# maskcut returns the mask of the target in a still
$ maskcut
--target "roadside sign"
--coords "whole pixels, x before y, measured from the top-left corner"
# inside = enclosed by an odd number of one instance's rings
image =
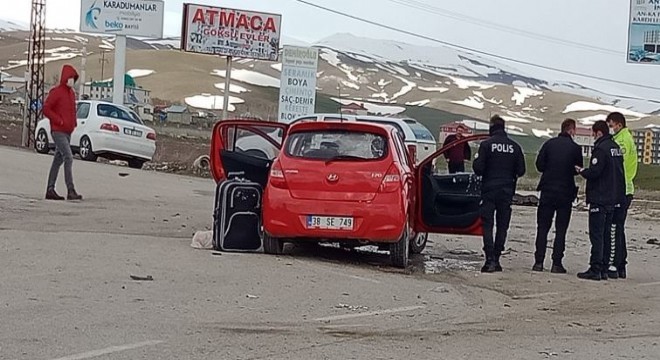
[[[660,64],[660,0],[631,0],[628,45],[628,63],[636,63]]]
[[[137,36],[146,37],[163,38],[164,1],[160,0],[81,0],[80,31],[84,33],[99,33],[103,34]]]
[[[181,47],[183,51],[189,52],[272,61],[278,61],[281,26],[281,15],[266,13],[192,4],[184,4],[183,21],[181,40]]]
[[[315,113],[318,60],[318,48],[304,47],[285,46],[283,50],[281,79],[280,83],[278,121],[280,122],[289,123],[297,117]]]

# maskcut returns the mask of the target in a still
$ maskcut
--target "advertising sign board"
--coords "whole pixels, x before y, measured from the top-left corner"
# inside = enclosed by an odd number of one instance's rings
[[[182,51],[216,55],[274,61],[278,60],[281,29],[281,15],[192,4],[184,4],[183,23],[181,41]]]
[[[318,62],[318,57],[319,53],[317,48],[307,47],[303,47],[285,46],[283,50],[282,63],[282,69],[280,86],[278,120],[280,122],[289,123],[297,117],[314,113],[316,101],[316,90]]]
[[[164,1],[160,0],[81,0],[81,8],[80,31],[86,33],[95,33],[159,38],[163,38]]]

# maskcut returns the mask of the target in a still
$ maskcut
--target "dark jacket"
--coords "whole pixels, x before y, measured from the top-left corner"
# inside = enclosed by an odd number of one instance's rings
[[[540,150],[536,160],[536,168],[542,175],[537,190],[544,192],[554,197],[559,197],[563,200],[572,202],[577,197],[577,189],[575,181],[576,171],[575,166],[583,167],[583,159],[581,147],[575,143],[570,135],[566,133],[562,133],[557,137],[549,140],[544,143]]]
[[[482,177],[482,195],[485,194],[501,192],[504,195],[514,195],[518,177],[524,176],[526,169],[524,155],[520,145],[508,137],[506,133],[502,127],[495,127],[490,130],[491,137],[480,144],[477,156],[473,163],[473,169],[476,174]]]
[[[466,160],[470,160],[472,156],[471,148],[467,142],[463,143],[463,144],[455,146],[449,150],[445,153],[445,157],[449,162],[456,163],[462,163]],[[448,135],[443,144],[443,147],[448,145],[457,140],[458,140],[456,135]]]
[[[613,206],[622,202],[625,197],[625,182],[623,162],[623,153],[620,148],[614,141],[611,135],[608,134],[598,139],[595,143],[590,162],[590,167],[583,170],[580,174],[587,179],[586,192],[586,203],[603,206]]]
[[[61,132],[71,134],[77,125],[76,112],[75,94],[74,90],[67,85],[67,80],[71,78],[78,79],[78,75],[75,69],[69,65],[64,65],[61,73],[59,85],[50,90],[45,102],[43,110],[45,116],[49,119],[51,127],[51,131],[56,132]]]

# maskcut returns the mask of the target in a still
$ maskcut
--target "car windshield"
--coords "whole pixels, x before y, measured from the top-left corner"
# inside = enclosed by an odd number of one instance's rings
[[[127,121],[139,124],[143,124],[138,115],[133,112],[129,110],[128,111],[124,109],[111,104],[99,104],[97,107],[97,113],[99,116],[112,118],[114,119]]]
[[[352,131],[322,130],[301,132],[290,135],[287,140],[286,151],[287,155],[293,157],[314,160],[320,160],[329,162],[334,161],[361,161],[376,160],[384,158],[387,154],[387,141],[384,137],[375,133]]]
[[[423,125],[418,122],[414,121],[404,120],[410,127],[412,130],[417,140],[426,140],[433,141],[435,140],[431,132]]]

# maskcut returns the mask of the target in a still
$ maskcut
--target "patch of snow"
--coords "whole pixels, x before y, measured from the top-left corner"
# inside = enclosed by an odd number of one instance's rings
[[[73,39],[60,37],[46,37],[46,40],[49,41],[56,41],[74,43],[79,43],[79,42]]]
[[[481,131],[488,131],[490,127],[489,123],[481,121],[473,120],[462,120],[461,123],[474,130]]]
[[[180,39],[175,38],[171,38],[169,39],[161,39],[145,40],[144,42],[151,45],[154,45],[169,46],[176,49],[180,48]]]
[[[389,98],[389,94],[385,92],[378,92],[380,93],[375,93],[370,96],[373,98],[382,98],[383,100],[387,100]]]
[[[74,58],[80,56],[80,54],[72,53],[54,53],[44,59],[45,63],[65,60],[69,60]],[[5,70],[9,70],[24,66],[26,66],[29,60],[10,60],[8,62],[9,66],[2,68]]]
[[[356,54],[348,52],[349,53],[345,53],[345,55],[355,60],[365,63],[373,64],[374,62],[371,58],[358,54]]]
[[[282,63],[275,63],[277,64],[273,64],[272,63],[271,68],[280,72],[282,71],[282,65],[283,67]]]
[[[515,117],[502,115],[501,118],[508,122],[511,122],[522,123],[527,124],[532,122],[529,120]]]
[[[421,76],[423,75],[419,72],[415,72],[415,75],[419,78],[423,77]]]
[[[660,125],[652,124],[650,124],[644,127],[646,129],[651,129],[660,128]]]
[[[234,81],[235,80],[253,85],[267,87],[272,87],[279,88],[280,84],[280,80],[271,76],[251,70],[240,69],[232,70],[231,77]],[[224,78],[226,75],[226,70],[213,70],[212,75],[218,76]]]
[[[473,94],[477,96],[483,100],[489,103],[496,105],[500,105],[504,102],[501,100],[497,100],[494,98],[489,98],[491,99],[486,98],[482,91],[473,91]]]
[[[577,120],[580,124],[585,125],[592,125],[597,121],[606,120],[607,116],[606,114],[597,114],[599,115],[595,115],[581,118]]]
[[[322,48],[319,57],[324,60],[334,67],[338,67],[342,63],[341,62],[336,51],[330,49],[324,48]]]
[[[417,85],[417,84],[406,79],[402,77],[396,76],[394,77],[398,79],[406,84],[402,87],[400,91],[396,93],[392,96],[392,100],[396,99],[408,93],[414,89]]]
[[[443,93],[449,91],[449,89],[444,87],[420,87],[422,86],[418,87],[419,90],[427,92],[438,92]]]
[[[12,21],[0,19],[0,31],[24,31],[29,30],[29,24],[27,24],[20,22],[16,21]],[[4,6],[9,6],[6,2]]]
[[[126,73],[130,76],[134,78],[143,77],[151,75],[156,72],[154,70],[146,69],[131,69]]]
[[[511,99],[511,100],[515,102],[517,106],[522,106],[525,102],[527,98],[538,96],[542,96],[544,92],[525,87],[515,86],[516,91]]]
[[[408,71],[401,67],[393,64],[390,64],[389,66],[401,75],[406,76],[410,76],[410,74]]]
[[[465,106],[468,107],[481,110],[482,109],[484,109],[484,104],[480,101],[479,97],[471,96],[466,99],[461,101],[451,101],[452,103]]]
[[[401,113],[407,110],[403,107],[399,106],[395,106],[375,104],[367,102],[361,102],[362,105],[367,109],[369,113],[376,114],[389,115],[393,115]],[[343,105],[347,105],[356,101],[352,99],[344,99],[332,98],[332,100],[339,103]]]
[[[545,120],[543,119],[524,112],[516,112],[508,110],[504,110],[508,115],[513,117],[518,118],[536,121],[538,122],[542,122]]]
[[[348,81],[341,79],[340,82],[344,87],[352,88],[356,90],[360,90],[360,86],[356,84],[349,81]]]
[[[380,79],[378,83],[378,84],[380,87],[384,87],[392,83],[392,81],[387,81],[384,79]]]
[[[246,58],[247,59],[241,59],[237,61],[237,63],[242,64],[246,64],[251,62],[254,60],[250,59]]]
[[[513,129],[507,128],[507,131],[506,131],[508,134],[522,136],[527,136],[529,135],[523,132],[515,129]]]
[[[112,50],[114,50],[115,47],[114,44],[113,44],[107,40],[103,39],[105,40],[102,40],[102,44],[99,47],[103,49]]]
[[[424,100],[417,101],[411,102],[407,102],[406,105],[413,106],[417,106],[422,107],[428,105],[431,101],[430,99],[426,99]]]
[[[202,94],[189,97],[185,98],[186,104],[192,107],[197,108],[211,110],[223,110],[224,98],[223,96],[219,96],[207,94]],[[228,111],[231,112],[236,111],[235,104],[240,104],[246,102],[242,99],[237,97],[229,96],[229,102]]]
[[[241,94],[239,93],[249,92],[249,90],[241,86],[234,84],[230,84],[230,92],[232,93],[236,93]],[[215,87],[223,91],[224,91],[225,87],[225,83],[218,83],[214,85],[216,86]]]
[[[619,108],[611,105],[606,105],[600,104],[584,101],[578,101],[569,105],[565,108],[563,112],[564,114],[573,112],[592,111],[602,111],[610,113],[613,112],[619,112],[626,116],[641,118],[648,117],[649,115],[642,113],[636,112],[631,110]]]
[[[60,47],[59,47],[51,49],[46,49],[44,52],[47,54],[52,54],[66,52],[75,51],[77,50],[70,47],[62,46]]]
[[[379,63],[376,63],[376,67],[389,73],[393,75],[396,75],[397,73],[396,71],[390,68],[389,67]]]
[[[533,129],[532,130],[533,135],[539,138],[544,138],[542,137],[551,138],[554,131],[548,128],[548,129],[545,130]]]
[[[512,125],[507,125],[506,127],[508,131],[513,131],[520,132],[524,133],[524,129],[518,126]]]

